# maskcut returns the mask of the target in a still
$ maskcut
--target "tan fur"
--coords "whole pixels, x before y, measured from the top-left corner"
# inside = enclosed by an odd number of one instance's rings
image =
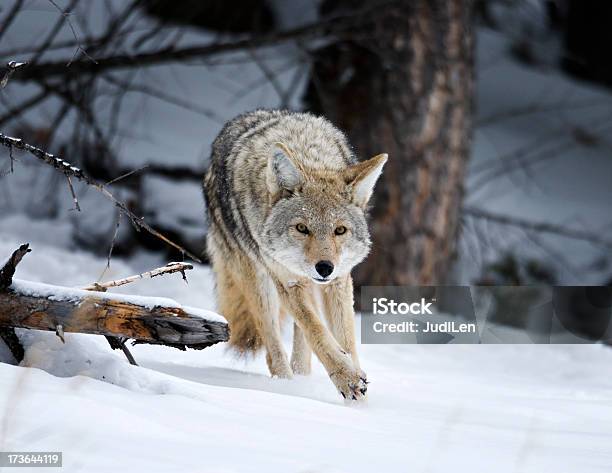
[[[329,285],[321,288],[323,298],[324,312],[328,325],[333,335],[345,352],[350,353],[355,367],[359,368],[360,365],[356,348],[354,318],[353,284],[351,276],[347,276]]]
[[[231,328],[230,345],[242,355],[256,352],[263,347],[263,339],[257,327],[256,320],[249,307],[246,299],[243,294],[251,289],[243,285],[243,281],[237,282],[232,278],[233,268],[223,259],[219,258],[215,258],[214,264],[217,280],[217,303],[219,312],[223,314],[228,321]]]
[[[268,366],[272,375],[284,378],[289,378],[293,375],[283,349],[280,331],[280,306],[273,281],[267,273],[260,268],[256,268],[252,261],[243,255],[236,253],[230,257],[215,263],[215,269],[218,275],[217,290],[220,311],[228,316],[231,329],[230,345],[234,346],[240,353],[244,354],[249,351],[256,351],[264,345],[266,349]]]
[[[307,375],[311,373],[311,365],[312,351],[302,331],[297,323],[294,323],[293,344],[290,365],[294,374]]]

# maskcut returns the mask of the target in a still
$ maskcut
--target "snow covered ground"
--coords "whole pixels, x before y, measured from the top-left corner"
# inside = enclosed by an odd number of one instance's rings
[[[132,350],[141,367],[131,367],[119,353],[111,351],[102,337],[67,334],[65,346],[53,333],[22,331],[27,354],[21,368],[0,362],[0,450],[64,451],[64,471],[105,472],[116,470],[135,472],[372,472],[535,472],[607,473],[612,470],[612,349],[597,345],[450,345],[446,346],[364,345],[359,350],[371,383],[367,404],[345,406],[317,361],[312,376],[288,380],[269,379],[263,358],[237,360],[222,344],[202,351],[182,352],[164,347],[138,346]],[[19,266],[19,278],[78,286],[98,280],[106,260],[44,243],[43,238],[32,242],[33,250]],[[214,310],[211,274],[207,267],[198,267],[190,273],[188,286],[177,275],[140,282],[123,290],[145,295],[168,296],[186,304]],[[8,255],[23,239],[15,218],[13,231],[0,227],[0,255]],[[115,260],[105,279],[135,272],[127,263]],[[132,264],[149,264],[144,256]]]

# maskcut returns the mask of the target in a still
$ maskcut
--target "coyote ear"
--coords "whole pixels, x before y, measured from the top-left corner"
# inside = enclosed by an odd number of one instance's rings
[[[267,178],[268,187],[271,193],[276,193],[285,190],[292,191],[303,183],[303,177],[289,149],[282,143],[275,143],[268,161]]]
[[[385,152],[376,156],[366,161],[360,162],[349,167],[345,172],[345,177],[347,184],[351,187],[353,203],[361,207],[366,206],[372,194],[375,185],[382,172],[383,167],[387,160],[388,156]]]

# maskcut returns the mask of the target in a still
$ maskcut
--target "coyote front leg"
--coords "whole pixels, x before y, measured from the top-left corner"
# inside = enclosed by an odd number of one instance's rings
[[[364,398],[367,390],[367,382],[364,374],[359,368],[355,367],[349,354],[341,347],[316,314],[310,290],[298,284],[291,287],[286,287],[281,283],[277,281],[277,289],[281,300],[284,305],[293,316],[311,348],[323,365],[331,379],[344,398],[356,400]]]
[[[280,330],[280,306],[278,298],[274,290],[274,286],[270,277],[260,273],[258,277],[257,291],[254,291],[246,296],[249,301],[255,316],[258,329],[262,336],[266,351],[266,359],[270,372],[273,377],[286,378],[291,378],[293,374],[288,362],[287,357],[283,348]]]
[[[325,316],[329,326],[336,340],[340,345],[352,358],[354,366],[359,369],[360,365],[356,349],[355,330],[355,320],[352,277],[348,275],[322,288],[322,296]]]
[[[312,351],[306,340],[302,331],[297,323],[294,324],[293,346],[290,364],[294,374],[307,375],[311,373],[311,357]]]

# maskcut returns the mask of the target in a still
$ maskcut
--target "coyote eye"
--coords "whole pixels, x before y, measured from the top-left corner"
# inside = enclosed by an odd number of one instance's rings
[[[336,228],[334,232],[336,236],[337,235],[341,235],[345,234],[347,230],[345,226],[340,226]]]
[[[296,229],[301,233],[305,234],[309,234],[309,231],[307,227],[303,223],[299,223],[296,225]]]

